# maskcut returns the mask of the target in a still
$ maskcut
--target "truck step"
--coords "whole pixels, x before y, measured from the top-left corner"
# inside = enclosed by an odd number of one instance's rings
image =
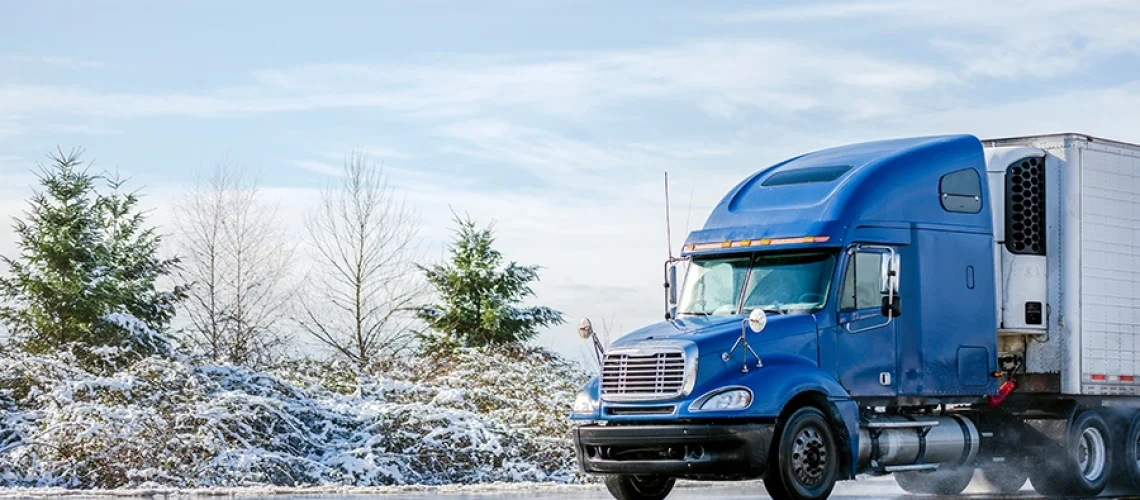
[[[889,473],[915,471],[933,471],[939,469],[939,464],[914,464],[910,465],[904,465],[886,466],[882,468],[883,471]]]
[[[863,425],[863,427],[870,429],[889,429],[912,428],[924,428],[937,426],[939,422],[935,420],[927,420],[925,421],[897,421],[875,422],[870,422]]]

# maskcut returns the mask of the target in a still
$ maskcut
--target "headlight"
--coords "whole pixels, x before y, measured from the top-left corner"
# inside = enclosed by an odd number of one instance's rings
[[[572,408],[573,413],[580,414],[591,414],[596,410],[595,403],[588,393],[583,390],[578,393]]]
[[[746,388],[734,388],[722,391],[710,393],[702,397],[695,402],[690,409],[692,411],[726,411],[741,410],[746,408],[750,405],[752,398],[752,394],[750,390]]]

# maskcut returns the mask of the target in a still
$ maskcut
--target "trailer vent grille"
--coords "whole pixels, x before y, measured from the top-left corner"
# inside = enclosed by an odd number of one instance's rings
[[[682,393],[685,384],[686,366],[683,352],[668,351],[645,354],[634,354],[618,353],[606,355],[602,372],[601,389],[602,397],[609,400],[649,400],[666,399],[678,396]]]
[[[1045,217],[1045,171],[1043,158],[1025,158],[1009,166],[1006,173],[1006,225],[1005,229],[1007,250],[1015,254],[1045,255],[1046,222]]]

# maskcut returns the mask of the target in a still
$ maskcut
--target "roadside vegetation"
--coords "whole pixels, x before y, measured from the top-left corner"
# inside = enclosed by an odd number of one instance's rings
[[[50,486],[76,488],[437,484],[511,481],[570,482],[578,479],[565,414],[586,375],[577,365],[526,344],[543,327],[562,323],[562,314],[546,306],[524,306],[540,268],[510,262],[493,248],[493,231],[461,217],[446,263],[426,263],[418,246],[416,212],[388,186],[382,170],[357,153],[347,157],[344,175],[323,191],[303,247],[288,244],[274,207],[263,200],[256,179],[234,165],[220,164],[186,194],[170,245],[177,258],[159,258],[167,240],[138,207],[141,193],[126,190],[126,182],[89,171],[78,152],[56,152],[40,170],[40,186],[15,225],[19,254],[3,257],[8,268],[0,282],[5,297],[0,318],[9,333],[0,347],[0,486]],[[296,268],[304,251],[312,267]]]

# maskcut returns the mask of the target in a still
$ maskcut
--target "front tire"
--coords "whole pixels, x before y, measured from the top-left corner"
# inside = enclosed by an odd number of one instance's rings
[[[821,500],[828,497],[835,485],[838,476],[839,454],[828,420],[820,410],[813,407],[805,407],[797,410],[776,429],[779,439],[772,448],[769,460],[769,470],[763,479],[768,493],[774,500]]]
[[[670,494],[675,484],[675,479],[666,477],[656,476],[612,475],[605,475],[604,480],[607,489],[616,500],[663,500]]]

